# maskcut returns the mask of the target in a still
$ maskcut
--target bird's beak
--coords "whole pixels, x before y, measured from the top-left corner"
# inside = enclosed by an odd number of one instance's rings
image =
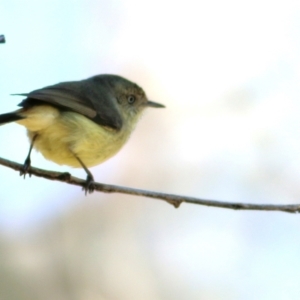
[[[146,104],[146,106],[157,108],[165,108],[165,106],[161,104],[151,101],[147,101]]]

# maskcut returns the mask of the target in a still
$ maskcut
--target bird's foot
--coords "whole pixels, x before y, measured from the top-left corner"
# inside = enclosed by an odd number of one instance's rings
[[[20,170],[20,176],[24,176],[24,180],[26,175],[27,173],[31,178],[30,166],[31,168],[31,162],[30,157],[27,157],[25,161]]]
[[[87,193],[93,193],[95,189],[95,185],[93,184],[95,184],[94,179],[92,175],[87,175],[87,177],[84,185],[82,189],[85,191],[85,195],[87,195]]]

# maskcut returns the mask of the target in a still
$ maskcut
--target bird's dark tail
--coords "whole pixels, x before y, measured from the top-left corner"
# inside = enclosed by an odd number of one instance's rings
[[[2,125],[6,123],[17,121],[25,118],[19,115],[15,112],[10,112],[12,113],[8,113],[0,115],[0,125]]]

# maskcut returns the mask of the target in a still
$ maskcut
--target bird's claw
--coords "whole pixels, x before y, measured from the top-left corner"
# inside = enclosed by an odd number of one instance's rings
[[[20,170],[20,176],[24,176],[24,180],[26,175],[27,173],[31,178],[30,166],[31,168],[31,162],[30,158],[26,158],[26,159]]]
[[[86,181],[82,189],[83,190],[85,191],[85,195],[87,195],[87,193],[93,193],[95,189],[95,185],[94,178],[92,176],[88,175],[86,179]]]

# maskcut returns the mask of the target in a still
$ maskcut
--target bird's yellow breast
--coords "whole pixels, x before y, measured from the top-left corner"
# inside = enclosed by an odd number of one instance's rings
[[[117,153],[126,142],[130,134],[132,128],[124,128],[118,132],[114,130],[99,125],[82,115],[78,113],[66,111],[60,111],[52,106],[44,105],[39,105],[23,113],[26,118],[17,122],[27,128],[30,141],[36,134],[37,136],[34,142],[34,148],[41,152],[45,158],[61,165],[66,165],[74,167],[82,167],[74,155],[80,158],[86,167],[94,166],[103,162]]]

